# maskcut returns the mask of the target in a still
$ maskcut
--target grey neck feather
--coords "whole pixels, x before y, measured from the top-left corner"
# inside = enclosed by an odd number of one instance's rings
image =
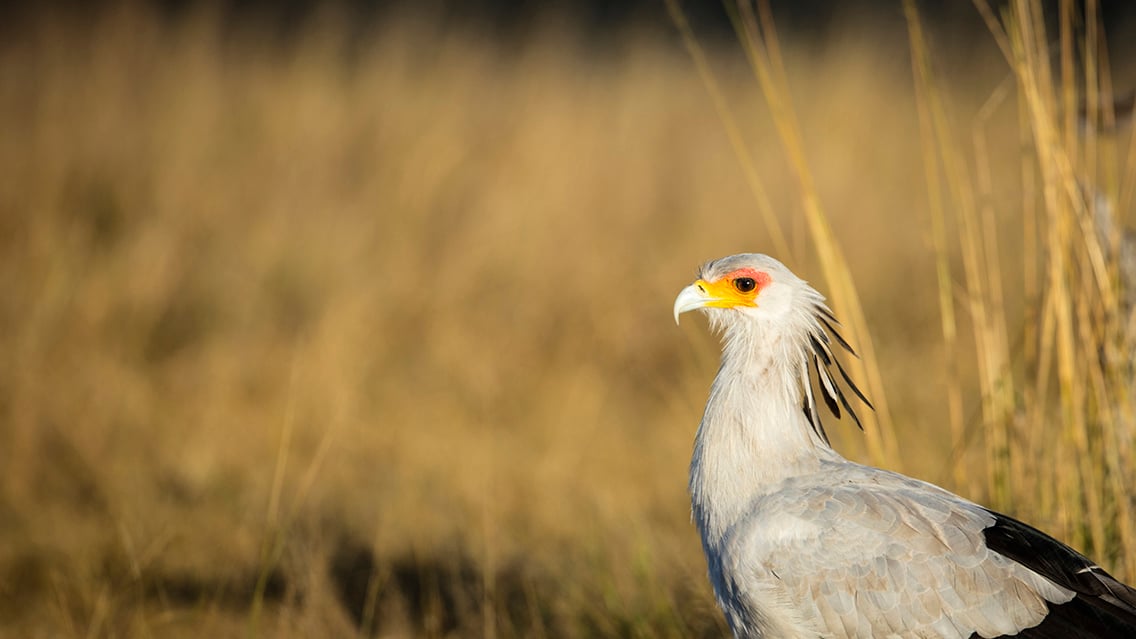
[[[706,546],[716,545],[731,526],[748,510],[752,501],[772,491],[787,478],[816,471],[824,460],[839,459],[838,455],[812,427],[802,410],[802,380],[807,362],[808,333],[797,335],[777,331],[753,321],[735,321],[723,325],[723,315],[712,313],[710,320],[725,331],[722,362],[696,436],[690,472],[690,486],[693,514]]]

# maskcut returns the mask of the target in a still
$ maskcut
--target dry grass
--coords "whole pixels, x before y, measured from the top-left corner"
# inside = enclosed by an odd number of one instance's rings
[[[442,30],[409,16],[357,43],[333,16],[315,21],[284,47],[251,26],[228,32],[207,12],[169,23],[129,5],[83,23],[56,16],[38,20],[0,45],[0,505],[0,636],[344,635],[373,627],[383,635],[538,636],[719,636],[724,629],[711,599],[684,489],[689,446],[716,360],[715,341],[696,325],[672,326],[670,302],[701,260],[743,250],[775,251],[746,174],[758,175],[787,240],[789,265],[826,287],[801,209],[800,172],[780,155],[777,125],[738,51],[711,49],[707,54],[752,165],[741,165],[696,69],[668,35],[628,33],[612,51],[590,55],[569,30],[548,28],[505,48],[472,31]],[[961,312],[950,360],[942,336],[940,281],[963,282],[960,221],[948,214],[932,225],[906,35],[851,21],[847,31],[818,48],[782,41],[785,76],[812,185],[856,284],[902,456],[885,462],[981,499],[992,498],[979,365],[968,355],[975,333]],[[1018,108],[1010,99],[982,122],[988,189],[981,192],[981,223],[996,231],[1005,282],[1028,272],[1022,203],[1036,188],[1024,176]],[[938,104],[964,124],[929,147],[966,149],[958,162],[972,162],[970,122],[1011,69],[991,40],[979,48],[933,50],[942,63]],[[1043,454],[1046,440],[1031,440],[1008,489],[1013,512],[1070,538],[1080,534],[1059,490],[1083,475]],[[1008,289],[1000,303],[1005,354],[1025,372],[1028,297]],[[829,428],[839,450],[868,460],[864,436],[843,424]],[[1108,529],[1088,538],[1099,558],[1120,568]],[[1108,448],[1094,434],[1081,454],[1104,455]],[[957,392],[954,432],[946,410],[950,388]],[[1053,415],[1038,410],[1030,423],[1051,424]]]

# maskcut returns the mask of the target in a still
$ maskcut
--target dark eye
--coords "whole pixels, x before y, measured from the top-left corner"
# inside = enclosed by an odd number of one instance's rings
[[[752,291],[757,287],[754,278],[744,277],[733,279],[733,283],[738,292],[747,293]]]

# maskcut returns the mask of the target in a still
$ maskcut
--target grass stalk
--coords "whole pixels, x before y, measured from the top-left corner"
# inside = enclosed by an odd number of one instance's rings
[[[905,0],[904,9],[911,52],[924,172],[928,193],[932,243],[934,252],[940,326],[946,358],[947,400],[951,447],[950,474],[955,487],[967,486],[966,460],[963,452],[966,444],[959,357],[958,323],[955,312],[954,285],[951,269],[944,205],[944,192],[940,176],[942,171],[936,145],[931,104],[938,101],[937,86],[933,80],[928,47],[916,6],[912,0]],[[973,492],[978,487],[971,485]]]
[[[854,336],[863,357],[851,363],[851,367],[864,380],[877,409],[864,420],[868,456],[874,463],[898,468],[902,466],[897,447],[892,419],[867,322],[849,266],[824,210],[806,156],[798,122],[792,104],[786,71],[769,4],[763,0],[757,2],[757,13],[749,0],[741,0],[736,3],[735,26],[763,95],[771,111],[771,115],[789,165],[793,172],[810,237],[830,291],[834,309]]]
[[[991,209],[979,211],[972,179],[988,194],[991,187],[983,164],[985,156],[984,138],[979,125],[972,136],[979,167],[972,178],[938,89],[940,81],[935,78],[929,52],[914,2],[906,2],[905,7],[913,55],[913,66],[916,76],[916,97],[927,134],[924,142],[925,174],[942,173],[946,186],[946,202],[932,204],[932,212],[945,208],[953,211],[958,224],[958,249],[961,253],[965,284],[962,296],[962,305],[971,324],[978,372],[982,430],[985,443],[986,488],[995,507],[1006,508],[1011,492],[1011,481],[1008,427],[1014,406],[1014,384],[1009,372],[1010,358],[995,227]],[[951,284],[940,275],[940,312],[950,313],[952,317],[943,319],[944,324],[953,322],[953,309],[943,301]],[[941,270],[948,271],[946,254],[949,249],[945,238],[936,243]],[[953,441],[962,443],[962,426],[952,425]],[[947,349],[954,349],[954,338],[944,329]],[[930,195],[942,198],[936,187]],[[988,109],[998,101],[989,100]],[[942,225],[932,220],[933,228]],[[986,118],[980,115],[979,124]]]

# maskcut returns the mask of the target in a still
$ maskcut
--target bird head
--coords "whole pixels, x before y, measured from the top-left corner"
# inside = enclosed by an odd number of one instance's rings
[[[738,320],[750,319],[761,324],[763,320],[783,323],[792,321],[795,315],[802,314],[806,320],[816,303],[823,303],[823,297],[774,258],[760,254],[740,254],[708,262],[699,269],[698,279],[681,291],[675,301],[674,316],[677,323],[681,314],[698,308],[709,316],[713,326],[727,328]]]
[[[724,334],[723,367],[727,363],[755,370],[782,370],[798,381],[805,400],[803,408],[818,435],[827,442],[820,421],[810,381],[810,369],[815,376],[825,403],[838,419],[843,407],[859,425],[859,420],[832,373],[834,368],[850,390],[870,408],[871,404],[846,373],[830,347],[833,339],[855,357],[853,349],[836,330],[837,322],[826,305],[822,295],[777,260],[763,254],[740,254],[708,262],[700,268],[698,279],[680,292],[674,303],[674,316],[677,323],[682,313],[698,309],[708,316],[712,328]]]

